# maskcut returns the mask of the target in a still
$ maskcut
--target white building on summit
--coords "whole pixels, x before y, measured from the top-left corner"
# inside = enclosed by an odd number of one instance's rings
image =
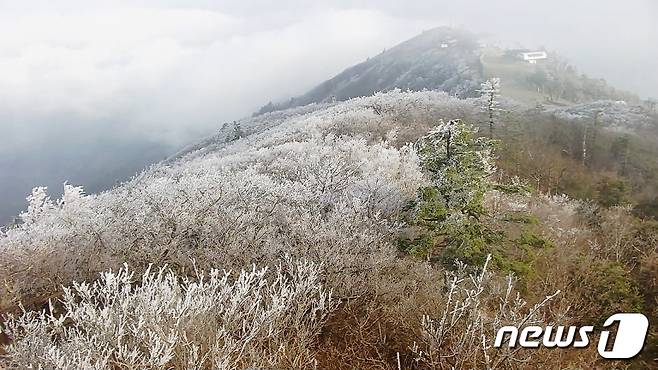
[[[519,57],[525,61],[526,61],[531,64],[536,64],[538,60],[543,60],[548,58],[548,56],[547,52],[543,51],[531,51],[527,52],[523,52],[519,53]]]

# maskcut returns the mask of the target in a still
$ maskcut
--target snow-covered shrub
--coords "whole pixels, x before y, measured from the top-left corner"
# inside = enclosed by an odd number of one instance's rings
[[[61,304],[61,313],[54,313],[60,305],[51,305],[49,312],[27,312],[18,317],[11,317],[4,323],[5,331],[14,341],[6,349],[5,364],[12,368],[77,369],[180,369],[314,368],[314,341],[328,315],[337,305],[331,293],[322,286],[319,266],[313,263],[287,261],[272,272],[254,267],[235,276],[229,273],[213,269],[207,276],[201,273],[195,278],[179,277],[169,269],[149,270],[139,279],[125,267],[116,272],[103,273],[95,283],[76,283],[65,289]]]
[[[444,291],[446,295],[434,314],[423,316],[422,327],[422,341],[414,346],[418,364],[428,368],[449,368],[458,369],[475,368],[498,369],[516,368],[516,364],[531,361],[538,367],[541,349],[521,350],[507,346],[495,349],[493,345],[498,329],[510,325],[518,327],[547,324],[547,320],[544,312],[551,301],[559,295],[559,291],[547,296],[535,305],[529,306],[514,289],[514,280],[511,275],[504,281],[486,269],[490,259],[489,255],[481,271],[468,273],[467,265],[459,264],[457,270],[446,274]]]
[[[276,263],[282,252],[324,263],[330,280],[346,286],[362,287],[374,279],[352,275],[359,271],[364,273],[394,262],[396,249],[393,237],[400,209],[427,180],[423,174],[417,154],[409,144],[425,134],[428,128],[442,117],[465,117],[477,111],[472,100],[460,100],[438,92],[392,92],[335,104],[320,105],[264,115],[240,122],[246,136],[228,143],[221,134],[146,171],[127,183],[105,193],[84,196],[80,188],[68,186],[62,201],[49,201],[44,189],[37,189],[21,224],[3,231],[0,237],[0,308],[15,307],[19,300],[28,306],[42,302],[73,281],[88,281],[109,268],[118,268],[125,262],[140,272],[151,263],[168,265],[176,271],[190,271],[193,258],[200,268],[240,269],[252,263]]]
[[[62,283],[70,283],[73,277],[87,277],[87,271],[99,271],[106,260],[98,257],[103,256],[103,245],[99,234],[102,229],[103,218],[99,216],[98,208],[99,204],[91,197],[84,195],[81,187],[65,185],[63,197],[56,202],[51,200],[45,187],[36,187],[28,198],[28,209],[20,215],[22,223],[16,227],[0,233],[0,309],[4,305],[15,306],[20,299],[28,304],[35,298],[43,301],[41,294],[49,295],[58,290]]]

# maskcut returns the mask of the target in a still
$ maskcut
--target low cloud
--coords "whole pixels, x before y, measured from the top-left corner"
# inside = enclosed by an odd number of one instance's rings
[[[96,122],[110,123],[110,128],[179,146],[208,132],[225,120],[239,119],[270,100],[284,99],[297,94],[347,67],[433,26],[453,25],[492,35],[508,45],[544,46],[565,54],[583,71],[644,95],[658,95],[658,72],[652,67],[658,52],[651,42],[658,36],[656,4],[638,0],[625,3],[586,0],[576,3],[563,1],[532,4],[518,0],[509,0],[496,3],[468,0],[457,4],[445,1],[362,1],[357,8],[351,2],[339,0],[323,4],[292,0],[273,3],[261,0],[246,3],[201,1],[106,1],[91,5],[87,2],[71,0],[56,2],[31,0],[0,5],[0,34],[11,36],[0,38],[0,112],[15,118],[0,125],[14,125],[12,133],[28,139],[30,131],[50,125],[48,116],[65,114],[79,117],[78,127],[92,131]],[[31,122],[31,127],[23,127],[22,119]]]
[[[427,25],[417,20],[414,25],[374,10],[341,9],[313,12],[280,27],[252,26],[250,18],[204,9],[159,9],[128,8],[119,10],[59,14],[19,15],[0,19],[0,33],[17,35],[0,41],[0,111],[19,117],[29,117],[33,124],[49,125],[48,118],[54,114],[70,114],[78,116],[81,129],[94,129],[93,122],[112,122],[113,127],[133,134],[146,135],[174,144],[181,144],[219,125],[220,121],[240,118],[271,99],[281,99],[298,93],[345,67],[413,35]],[[21,127],[16,134],[24,135],[38,127]]]

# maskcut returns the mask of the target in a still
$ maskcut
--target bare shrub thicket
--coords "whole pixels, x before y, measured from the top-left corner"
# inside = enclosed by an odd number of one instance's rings
[[[320,344],[320,369],[362,368],[367,369],[525,369],[544,368],[548,369],[589,368],[600,365],[596,348],[559,350],[543,348],[524,349],[519,347],[510,348],[507,343],[501,348],[492,347],[499,328],[511,324],[521,328],[532,325],[571,325],[579,313],[572,310],[564,292],[552,291],[546,296],[525,300],[517,288],[517,280],[511,275],[504,276],[492,269],[492,262],[488,261],[481,271],[462,264],[454,271],[442,271],[425,262],[406,267],[406,275],[397,272],[401,280],[408,276],[416,282],[405,289],[396,289],[392,295],[344,302],[327,323]]]
[[[537,195],[527,196],[496,194],[491,201],[496,203],[500,214],[521,213],[536,218],[541,236],[550,241],[550,246],[536,252],[528,294],[537,297],[555,290],[563,290],[562,302],[569,305],[572,323],[599,323],[614,312],[643,312],[647,304],[653,305],[651,290],[646,288],[651,285],[643,273],[643,269],[655,254],[658,229],[650,222],[637,220],[632,217],[630,208],[623,206],[608,208],[601,208],[587,201],[574,200],[562,195]],[[640,286],[639,282],[649,283],[646,287]]]
[[[563,357],[564,353],[548,353],[549,349],[536,349],[526,350],[519,346],[509,347],[507,343],[499,348],[492,347],[498,330],[504,326],[523,327],[533,325],[554,325],[566,322],[568,310],[554,303],[559,300],[560,290],[552,293],[533,305],[528,304],[515,289],[514,279],[511,275],[504,279],[487,270],[491,255],[489,256],[481,270],[476,272],[469,272],[469,267],[459,263],[458,270],[446,274],[443,299],[434,312],[423,317],[421,332],[421,342],[415,345],[416,360],[423,368],[440,369],[450,368],[455,369],[477,368],[490,369],[509,369],[523,367],[518,364],[527,364],[532,366],[549,368],[561,362],[568,363]]]
[[[337,305],[330,292],[322,287],[319,266],[312,263],[287,261],[272,272],[254,267],[235,276],[215,269],[206,276],[201,273],[196,279],[180,278],[169,269],[149,270],[138,280],[126,267],[115,273],[105,273],[94,283],[75,283],[64,291],[60,315],[51,305],[50,312],[27,312],[6,322],[6,331],[14,341],[7,349],[6,365],[20,369],[36,368],[55,369],[209,369],[274,368],[302,369],[315,367],[314,342],[328,315]]]

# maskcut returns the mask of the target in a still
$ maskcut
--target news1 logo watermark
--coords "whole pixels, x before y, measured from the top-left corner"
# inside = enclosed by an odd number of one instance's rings
[[[504,326],[498,330],[493,347],[499,348],[503,346],[504,342],[508,342],[509,347],[537,348],[541,346],[548,348],[582,348],[587,347],[590,343],[589,335],[594,331],[594,326],[585,326],[581,327],[571,326],[528,326],[521,329],[514,326]],[[640,313],[618,313],[609,317],[604,323],[599,339],[597,349],[599,354],[606,359],[628,359],[637,355],[643,348],[648,329],[648,320],[646,316]],[[610,328],[617,322],[618,326],[615,337],[611,336],[610,330],[604,330]]]

